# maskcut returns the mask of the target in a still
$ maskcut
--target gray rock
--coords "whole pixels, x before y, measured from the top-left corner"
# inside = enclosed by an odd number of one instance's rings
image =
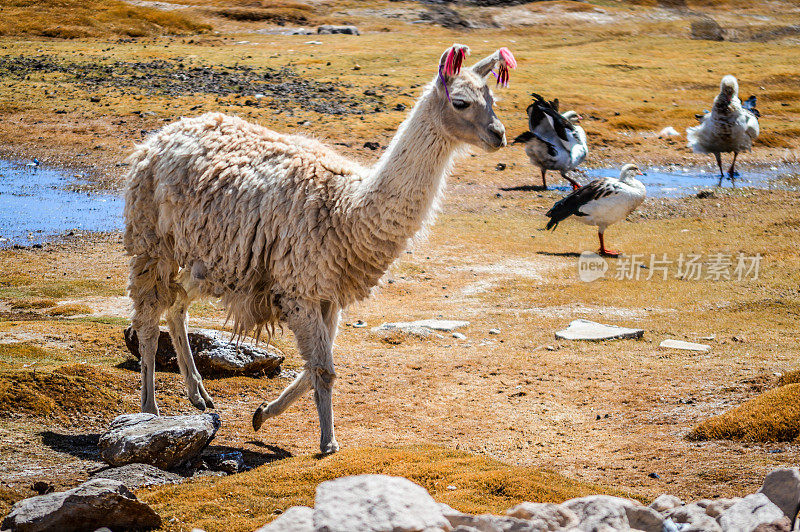
[[[759,492],[767,496],[774,504],[778,506],[793,523],[800,509],[800,470],[797,468],[779,468],[771,472],[767,475]]]
[[[662,494],[653,501],[648,507],[660,513],[663,513],[683,505],[683,501],[677,497],[667,494]]]
[[[256,530],[255,532],[314,532],[314,527],[313,517],[314,509],[303,506],[294,506],[285,511],[284,513],[270,523]]]
[[[115,480],[125,485],[129,490],[134,491],[142,487],[153,485],[158,485],[174,483],[179,483],[185,480],[184,477],[172,472],[165,471],[152,465],[140,463],[132,463],[119,467],[115,467],[102,470],[93,474],[91,478],[102,478]]]
[[[114,529],[129,529],[134,528],[147,529],[159,527],[162,519],[146,504],[140,501],[120,482],[109,479],[92,479],[71,490],[32,497],[14,504],[9,515],[3,520],[2,529],[17,532],[34,532],[55,530],[62,532],[93,530],[103,527]]]
[[[373,332],[396,330],[413,331],[420,329],[427,329],[431,331],[453,332],[457,329],[465,327],[469,325],[469,321],[451,320],[426,319],[410,322],[385,323],[372,329]]]
[[[705,507],[705,511],[707,515],[716,519],[720,515],[726,510],[742,499],[740,498],[722,498],[709,502]]]
[[[198,456],[213,438],[220,426],[219,416],[215,413],[207,413],[192,415],[159,417],[152,414],[140,413],[119,416],[113,420],[108,430],[100,438],[99,442],[102,458],[111,465],[118,466],[133,463],[145,463],[167,470],[175,468]]]
[[[211,470],[222,471],[228,474],[234,474],[242,471],[246,469],[246,465],[242,453],[239,451],[217,452],[208,452],[208,450],[201,456]]]
[[[721,514],[717,519],[724,532],[752,532],[758,529],[761,532],[772,531],[776,532],[783,531],[789,532],[791,528],[791,523],[782,510],[777,506],[763,493],[755,493],[747,496],[735,503]]]
[[[203,377],[222,377],[242,375],[254,376],[277,375],[280,371],[280,366],[284,360],[283,354],[275,348],[268,345],[263,349],[245,341],[238,344],[232,343],[222,332],[208,329],[200,329],[188,333],[190,347],[197,367]],[[168,331],[160,331],[158,347],[156,354],[156,370],[179,371],[176,354]],[[140,359],[139,342],[135,332],[129,327],[123,332],[126,345],[135,358]]]
[[[724,31],[717,21],[706,15],[702,15],[691,23],[691,35],[692,39],[702,40],[723,41],[725,37]]]
[[[648,532],[662,532],[663,524],[663,518],[654,510],[645,507],[633,500],[604,495],[593,495],[567,501],[561,506],[574,512],[580,521],[578,529],[588,531],[596,531],[605,529],[614,530],[627,530],[631,528]]]
[[[696,502],[679,507],[667,512],[665,516],[666,517],[679,525],[681,532],[720,532],[722,529],[714,518],[706,515],[705,504],[699,504]],[[704,501],[707,503],[711,501]]]
[[[711,348],[709,345],[678,340],[672,339],[664,339],[659,345],[659,347],[702,352],[708,352]]]
[[[359,475],[339,478],[321,483],[317,488],[313,520],[315,529],[319,532],[350,532],[354,531],[371,532],[428,530],[432,532],[439,529],[447,530],[451,527],[440,507],[432,498],[425,489],[405,478],[382,475]]]
[[[357,35],[361,35],[357,27],[352,25],[322,25],[317,28],[317,34],[340,34]]]
[[[452,527],[457,530],[462,529],[467,529],[471,531],[486,532],[538,532],[543,529],[536,527],[529,521],[513,517],[503,516],[498,516],[486,514],[482,515],[459,514],[446,516]]]
[[[579,520],[575,513],[568,509],[556,504],[548,503],[541,503],[523,502],[506,511],[507,515],[529,521],[537,530],[546,531],[553,531],[578,526]]]
[[[556,338],[560,339],[575,340],[589,340],[593,341],[628,338],[642,338],[644,331],[640,329],[634,329],[610,325],[606,325],[583,319],[578,319],[571,322],[567,328],[555,333]]]

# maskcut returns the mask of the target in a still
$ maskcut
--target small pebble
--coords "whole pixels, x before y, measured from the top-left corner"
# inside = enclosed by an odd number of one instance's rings
[[[461,340],[465,340],[467,338],[464,334],[457,332],[455,332],[451,334],[453,338]]]
[[[501,333],[500,329],[496,328],[494,328],[489,330],[489,334],[494,335],[498,335]]]

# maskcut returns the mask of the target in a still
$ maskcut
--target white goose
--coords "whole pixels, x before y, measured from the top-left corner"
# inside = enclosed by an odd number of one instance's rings
[[[687,128],[687,137],[688,145],[695,153],[714,153],[720,172],[720,187],[725,176],[722,166],[721,153],[733,152],[733,159],[728,172],[729,179],[734,180],[734,169],[737,156],[739,152],[751,150],[752,142],[759,134],[758,118],[760,114],[756,108],[756,98],[752,96],[742,105],[738,97],[738,82],[734,76],[728,74],[721,80],[720,93],[716,96],[711,112],[697,117],[702,122],[697,126]]]
[[[624,219],[644,201],[646,194],[645,186],[635,176],[643,174],[635,164],[626,164],[621,170],[619,179],[607,177],[595,180],[571,193],[556,203],[546,214],[550,218],[545,229],[555,229],[559,222],[571,216],[576,216],[578,221],[585,224],[598,226],[598,234],[600,245],[599,253],[604,256],[617,257],[618,252],[605,248],[604,233],[608,226]]]
[[[581,118],[577,112],[569,111],[563,114],[558,114],[558,99],[548,103],[541,95],[533,94],[535,101],[527,108],[529,131],[518,136],[513,143],[525,143],[525,151],[533,165],[537,166],[541,169],[542,187],[547,189],[546,170],[559,171],[564,179],[571,183],[574,190],[579,188],[579,183],[567,176],[567,172],[573,170],[584,161],[588,153],[587,137],[582,127],[578,125]]]

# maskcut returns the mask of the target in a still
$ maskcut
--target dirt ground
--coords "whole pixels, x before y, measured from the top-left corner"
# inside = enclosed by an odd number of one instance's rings
[[[685,498],[736,496],[754,491],[770,468],[798,463],[800,447],[794,442],[689,441],[685,436],[696,424],[776,385],[779,375],[797,369],[800,308],[800,191],[724,189],[704,198],[648,199],[639,211],[607,232],[609,243],[644,262],[632,268],[630,259],[610,259],[607,277],[588,284],[577,277],[578,254],[598,246],[593,230],[569,221],[546,233],[543,214],[564,191],[530,191],[536,175],[518,145],[490,154],[474,152],[457,161],[437,223],[391,269],[372,298],[346,310],[336,344],[337,381],[334,396],[338,442],[346,449],[430,444],[558,473],[569,479],[650,499],[666,491]],[[425,7],[409,2],[378,2],[369,10],[354,2],[324,3],[328,17],[356,22],[366,30],[362,36],[296,36],[256,33],[256,23],[209,20],[221,33],[133,40],[56,40],[4,37],[0,42],[0,148],[7,156],[86,170],[96,187],[118,188],[133,142],[179,116],[217,110],[238,114],[282,131],[299,131],[328,140],[348,155],[370,162],[381,153],[362,147],[369,140],[385,145],[435,67],[438,54],[452,42],[469,43],[476,59],[502,45],[511,47],[520,63],[508,90],[499,89],[498,114],[512,137],[524,130],[530,91],[540,92],[582,112],[590,144],[589,166],[675,164],[710,168],[711,158],[689,153],[682,138],[661,139],[655,133],[667,125],[683,131],[712,100],[722,74],[736,73],[744,95],[758,94],[763,138],[741,161],[745,165],[796,165],[800,87],[796,38],[790,35],[763,42],[690,40],[688,26],[697,13],[608,1],[596,5],[558,1],[484,10],[463,6],[458,13],[487,26],[465,31],[409,22]],[[124,295],[126,261],[119,233],[73,237],[35,249],[0,249],[0,497],[1,510],[30,492],[35,479],[68,488],[102,465],[93,447],[98,435],[116,414],[138,410],[138,372],[128,361],[122,337],[128,302]],[[250,422],[255,406],[279,393],[289,380],[236,378],[207,381],[224,424],[213,444],[244,450],[250,466],[317,452],[317,415],[310,396],[254,434]],[[800,9],[786,2],[778,15],[762,5],[699,5],[739,38],[798,22]],[[705,272],[719,255],[762,256],[757,278],[691,280],[679,276],[677,257],[700,253]],[[645,329],[644,339],[591,344],[556,340],[553,333],[578,318]],[[385,335],[370,330],[381,323],[427,318],[464,319],[466,339]],[[192,412],[179,375],[158,373],[157,395],[164,414]],[[62,381],[88,387],[83,402],[62,386],[59,400],[47,402],[43,375],[84,363],[91,369],[67,371]],[[202,302],[190,309],[192,325],[222,327],[226,312],[214,302]],[[665,337],[711,344],[709,354],[658,348]],[[286,368],[298,369],[299,361],[288,329],[273,340],[287,355]],[[672,260],[664,280],[648,261],[665,254]],[[752,22],[744,26],[728,13],[731,6],[743,10]],[[192,528],[178,516],[168,529]],[[157,87],[142,80],[141,72],[161,81]]]

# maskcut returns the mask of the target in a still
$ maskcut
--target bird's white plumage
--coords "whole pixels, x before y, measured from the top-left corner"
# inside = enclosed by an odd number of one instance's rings
[[[611,191],[608,195],[590,200],[579,208],[579,212],[585,215],[575,217],[582,224],[598,226],[602,233],[610,225],[625,219],[632,212],[644,201],[646,194],[644,185],[638,180],[632,177],[624,180],[610,177],[603,179],[602,189]]]
[[[750,151],[753,141],[759,134],[759,126],[757,117],[743,108],[738,97],[738,83],[734,76],[725,76],[721,84],[720,93],[716,96],[712,110],[701,119],[701,123],[697,126],[687,128],[687,137],[688,145],[695,153],[720,153]]]

